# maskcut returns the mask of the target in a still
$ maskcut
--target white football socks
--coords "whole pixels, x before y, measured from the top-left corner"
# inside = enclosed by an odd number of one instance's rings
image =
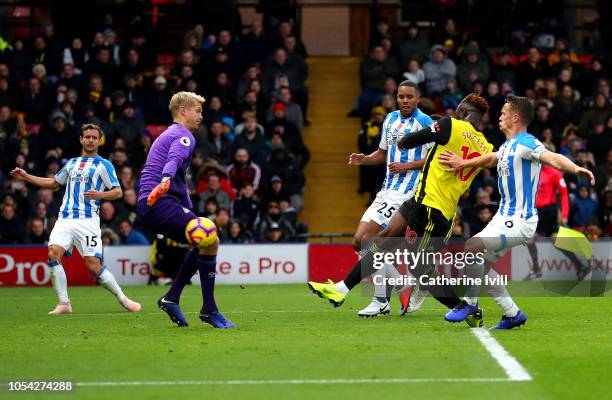
[[[493,299],[502,309],[506,317],[514,317],[518,313],[519,309],[508,292],[504,285],[488,285],[488,291],[490,295]],[[499,274],[495,270],[491,269],[487,274],[490,278],[492,282]]]
[[[116,296],[119,301],[122,302],[124,301],[126,297],[115,279],[111,272],[105,268],[97,277],[98,280],[101,285]]]
[[[349,289],[344,282],[345,281],[340,281],[336,283],[335,286],[338,291],[343,294],[348,294],[350,290]]]
[[[70,301],[67,292],[67,279],[65,271],[62,265],[58,261],[53,267],[51,264],[55,264],[52,262],[50,262],[51,273],[52,284],[57,295],[60,303],[67,303]]]

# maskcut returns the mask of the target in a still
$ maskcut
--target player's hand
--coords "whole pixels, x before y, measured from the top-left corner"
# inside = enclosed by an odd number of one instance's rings
[[[89,200],[101,200],[104,192],[100,191],[92,190],[90,190],[84,193],[84,197]]]
[[[455,172],[463,168],[462,163],[463,160],[454,153],[448,150],[443,151],[445,152],[440,153],[439,158],[439,162],[450,167],[444,171],[448,172]]]
[[[394,173],[400,173],[409,171],[410,169],[407,164],[399,162],[393,162],[389,164],[389,170]]]
[[[147,206],[151,207],[162,197],[167,193],[170,188],[171,181],[169,177],[164,177],[161,182],[161,183],[156,186],[149,195],[147,199]]]
[[[10,172],[10,175],[14,178],[20,180],[25,180],[28,174],[21,168],[19,168],[17,167]]]
[[[366,157],[365,154],[361,153],[353,153],[349,156],[349,160],[348,164],[351,165],[362,165],[365,158]]]
[[[588,180],[593,187],[595,184],[595,179],[593,173],[589,170],[585,168],[579,167],[575,170],[575,174],[581,178]]]

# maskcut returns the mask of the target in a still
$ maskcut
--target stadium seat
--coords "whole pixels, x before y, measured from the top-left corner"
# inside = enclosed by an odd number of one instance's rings
[[[152,138],[154,139],[160,135],[163,131],[167,129],[169,127],[166,125],[146,125],[145,129],[148,130],[151,135]]]

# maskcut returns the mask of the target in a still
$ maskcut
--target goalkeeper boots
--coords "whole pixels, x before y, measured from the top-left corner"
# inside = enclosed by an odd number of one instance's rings
[[[185,327],[189,326],[189,324],[181,310],[178,304],[171,301],[167,300],[163,297],[158,300],[158,305],[160,310],[164,311],[175,324],[180,327]]]

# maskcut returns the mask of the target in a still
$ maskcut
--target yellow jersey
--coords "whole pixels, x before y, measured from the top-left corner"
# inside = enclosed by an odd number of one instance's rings
[[[450,220],[454,217],[459,199],[468,188],[481,168],[474,168],[464,169],[455,173],[445,171],[449,167],[439,162],[439,154],[448,149],[464,159],[469,159],[490,153],[493,149],[493,145],[488,142],[482,133],[476,130],[470,122],[447,117],[441,119],[430,126],[431,137],[436,144],[428,153],[427,158],[422,170],[422,175],[415,196],[415,202],[440,210],[445,217]]]

